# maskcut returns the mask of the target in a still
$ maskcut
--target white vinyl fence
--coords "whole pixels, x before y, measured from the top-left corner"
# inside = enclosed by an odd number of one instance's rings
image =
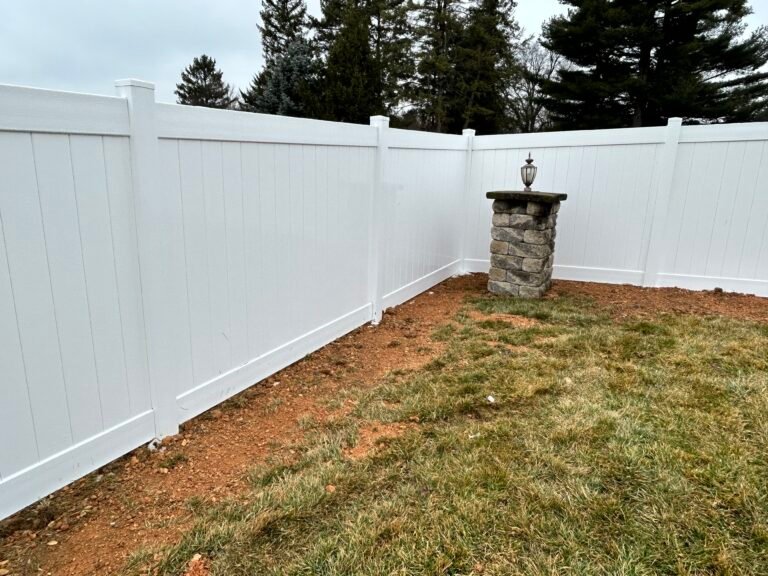
[[[445,135],[390,129],[386,118],[372,117],[370,127],[155,103],[153,85],[133,80],[117,82],[117,98],[0,86],[0,518],[11,513],[151,439],[176,433],[178,425],[357,327],[380,319],[383,308],[398,305],[460,271],[487,271],[490,219],[487,190],[518,187],[520,165],[530,149],[540,170],[536,188],[567,192],[557,240],[556,276],[583,280],[737,290],[768,295],[768,124],[657,128],[504,136]]]
[[[539,168],[535,189],[568,193],[558,221],[554,276],[563,279],[656,286],[673,286],[692,289],[722,289],[768,296],[768,123],[698,126],[682,126],[674,120],[666,127],[475,137],[472,151],[466,263],[469,271],[488,271],[488,232],[491,210],[484,191],[515,186],[519,168],[530,150]]]

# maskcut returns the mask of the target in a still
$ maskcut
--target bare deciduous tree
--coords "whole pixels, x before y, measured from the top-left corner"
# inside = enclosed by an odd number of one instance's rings
[[[543,47],[540,42],[533,37],[529,37],[523,44],[518,54],[519,73],[509,87],[507,95],[509,123],[512,131],[522,133],[543,131],[548,129],[550,125],[550,118],[543,99],[542,86],[543,82],[551,79],[562,69],[567,69],[571,66],[563,57]]]

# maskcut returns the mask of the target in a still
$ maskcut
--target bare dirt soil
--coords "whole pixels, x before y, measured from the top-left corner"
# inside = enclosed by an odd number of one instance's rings
[[[768,299],[751,295],[714,291],[705,291],[697,292],[674,288],[642,288],[633,286],[564,281],[556,281],[546,297],[553,298],[567,294],[589,296],[615,318],[651,318],[662,313],[701,315],[720,315],[734,318],[768,322]]]
[[[180,434],[164,441],[161,449],[152,453],[142,447],[0,523],[0,576],[52,574],[66,576],[118,573],[134,550],[152,550],[175,541],[190,522],[195,501],[213,501],[237,497],[247,488],[247,470],[271,456],[290,456],[292,445],[302,439],[308,422],[324,422],[347,414],[354,406],[333,404],[340,390],[371,387],[392,369],[418,369],[442,352],[442,344],[429,337],[436,327],[452,319],[467,297],[485,295],[486,275],[474,275],[451,279],[386,314],[378,327],[364,326],[182,426]],[[723,315],[768,323],[768,299],[724,293],[660,289],[559,281],[547,296],[578,295],[589,297],[616,318],[651,317],[662,313]],[[347,455],[351,458],[362,458],[384,440],[404,433],[408,427],[383,425],[359,431],[359,445]],[[208,573],[203,559],[189,567],[189,574],[202,575]],[[530,320],[518,317],[490,318],[525,327]]]

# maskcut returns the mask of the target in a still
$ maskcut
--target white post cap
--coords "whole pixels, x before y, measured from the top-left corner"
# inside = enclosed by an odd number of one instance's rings
[[[130,78],[128,79],[120,79],[115,81],[115,87],[138,87],[153,90],[156,88],[154,83],[137,79]]]

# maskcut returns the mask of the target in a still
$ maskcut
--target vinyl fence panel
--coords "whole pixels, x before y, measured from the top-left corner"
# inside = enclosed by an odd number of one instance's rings
[[[646,128],[539,134],[475,137],[469,182],[467,270],[487,271],[491,210],[485,192],[495,189],[520,189],[519,169],[530,150],[540,171],[533,187],[538,190],[564,192],[569,195],[559,215],[554,268],[554,278],[576,280],[699,289],[719,288],[768,296],[768,150],[768,123],[682,127],[672,124],[666,128]]]
[[[128,142],[126,134],[128,109],[123,99],[1,87],[0,98],[4,105],[0,114],[0,280],[0,370],[2,374],[0,432],[0,515],[5,515],[155,436],[148,374]]]

